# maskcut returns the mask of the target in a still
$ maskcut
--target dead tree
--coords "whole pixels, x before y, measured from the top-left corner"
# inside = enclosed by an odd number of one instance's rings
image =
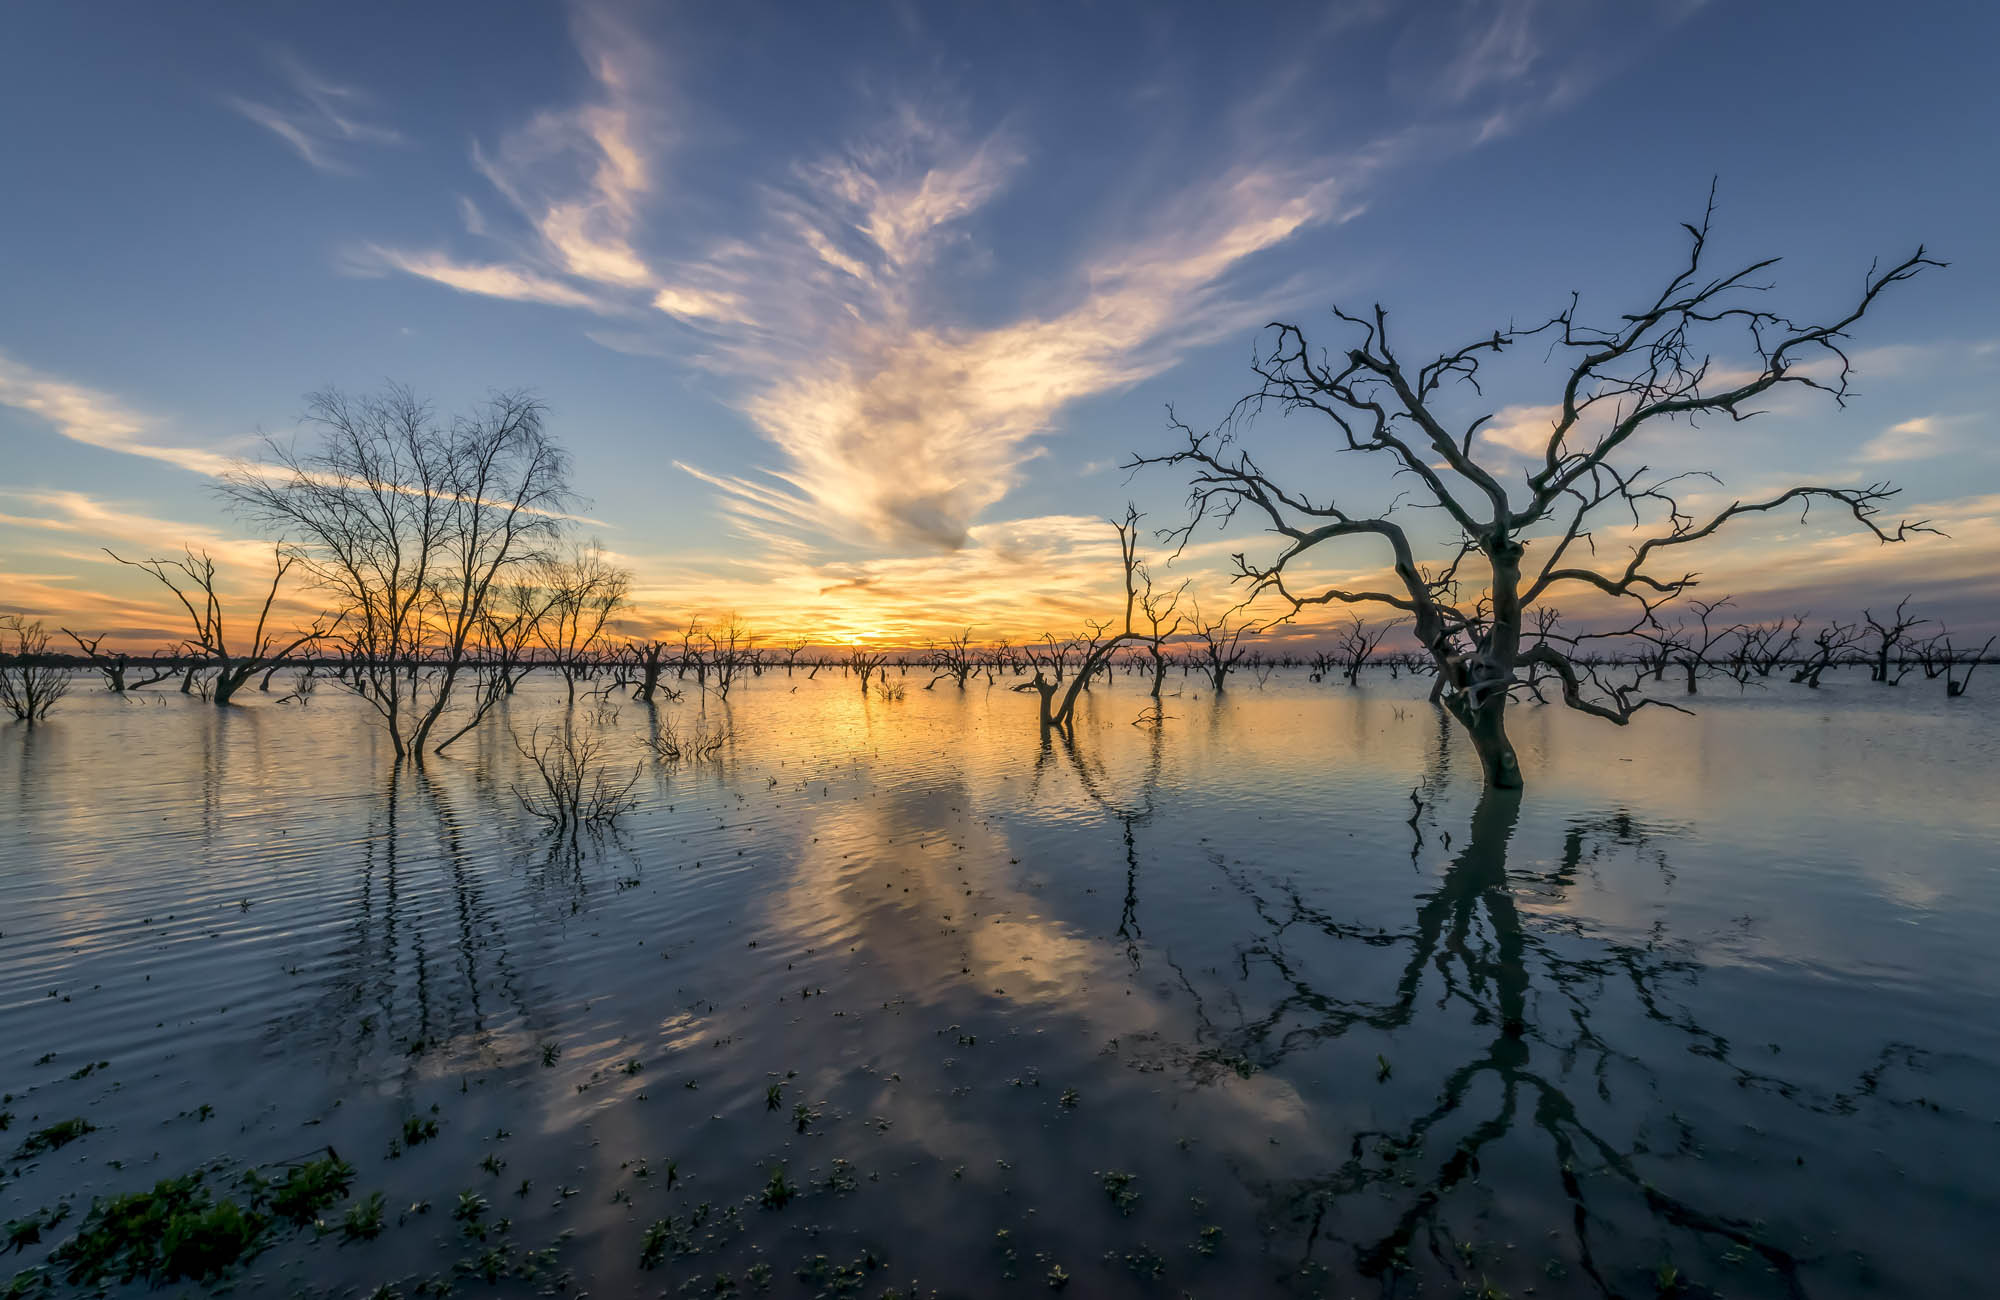
[[[1906,612],[1911,597],[1906,595],[1897,605],[1892,615],[1879,620],[1867,609],[1863,615],[1869,631],[1877,638],[1870,663],[1871,681],[1895,686],[1910,669],[1907,660],[1897,655],[1900,648],[1906,648],[1911,630],[1930,622]],[[1891,677],[1892,657],[1897,657],[1895,677]]]
[[[1712,665],[1717,646],[1740,631],[1740,625],[1716,626],[1713,620],[1715,611],[1730,603],[1729,597],[1714,601],[1691,600],[1690,604],[1696,615],[1696,625],[1676,627],[1670,638],[1664,639],[1662,644],[1668,658],[1682,668],[1685,674],[1685,691],[1689,696],[1697,693],[1699,675]]]
[[[846,659],[846,667],[859,678],[860,688],[866,695],[870,676],[882,671],[888,657],[886,653],[868,651],[863,647],[856,646],[850,651]]]
[[[650,640],[635,648],[640,674],[639,684],[634,693],[634,698],[646,702],[651,702],[656,692],[664,691],[671,702],[680,696],[670,688],[663,687],[660,680],[668,647],[666,643],[657,639]]]
[[[1775,667],[1792,655],[1801,635],[1805,616],[1799,615],[1767,625],[1761,624],[1744,625],[1736,629],[1737,642],[1729,654],[1730,671],[1739,683],[1746,683],[1752,673],[1760,677],[1768,677]]]
[[[1336,639],[1336,659],[1350,688],[1357,687],[1360,671],[1375,653],[1389,632],[1405,620],[1395,619],[1378,626],[1371,626],[1358,616],[1351,616],[1350,624]]]
[[[1096,673],[1103,669],[1118,646],[1137,637],[1133,624],[1141,567],[1136,555],[1140,514],[1129,504],[1124,520],[1109,520],[1118,534],[1125,599],[1122,631],[1111,631],[1117,624],[1110,619],[1090,621],[1084,632],[1065,640],[1046,633],[1041,644],[1026,649],[1026,660],[1035,672],[1032,679],[1013,688],[1017,691],[1035,690],[1039,698],[1039,722],[1045,736],[1051,732],[1073,736],[1074,710],[1078,696]]]
[[[29,621],[17,614],[0,614],[0,706],[17,720],[32,726],[45,718],[50,710],[68,691],[72,680],[48,652],[49,638],[40,621]]]
[[[1146,631],[1141,635],[1151,668],[1150,696],[1156,701],[1161,699],[1168,663],[1164,645],[1182,626],[1185,617],[1177,610],[1178,603],[1188,584],[1186,580],[1165,595],[1155,593],[1148,574],[1139,601],[1139,609],[1146,622]]]
[[[433,748],[440,755],[459,739],[474,730],[502,700],[513,695],[519,683],[535,667],[529,649],[550,612],[555,594],[537,581],[519,580],[507,583],[504,592],[482,616],[481,635],[475,647],[478,664],[479,684],[472,709],[462,722]]]
[[[565,681],[567,699],[574,701],[577,680],[593,665],[596,655],[605,647],[609,622],[627,602],[632,574],[606,559],[600,545],[594,542],[547,557],[538,567],[537,576],[547,598],[541,616],[533,621],[535,636]]]
[[[1262,630],[1261,626],[1243,619],[1231,625],[1232,616],[1240,612],[1241,606],[1225,611],[1220,618],[1212,621],[1203,619],[1197,602],[1191,612],[1191,630],[1196,643],[1193,648],[1205,663],[1204,670],[1216,694],[1224,692],[1226,676],[1249,654],[1249,649],[1241,644],[1244,636],[1254,636]]]
[[[108,652],[100,649],[105,633],[88,639],[65,627],[60,630],[74,641],[95,668],[105,676],[107,690],[121,695],[128,690],[126,675],[130,665],[130,656],[122,652]]]
[[[350,671],[341,683],[372,705],[386,728],[396,757],[421,762],[473,656],[493,601],[510,579],[547,559],[562,532],[570,502],[566,457],[544,430],[544,406],[527,393],[501,393],[446,425],[408,388],[396,386],[360,400],[332,390],[311,397],[307,419],[317,432],[316,446],[306,452],[272,443],[269,464],[242,467],[225,478],[227,494],[239,508],[284,532],[292,552],[336,599]]]
[[[1792,678],[1793,684],[1802,684],[1816,690],[1824,673],[1849,658],[1861,635],[1855,625],[1833,622],[1820,629],[1815,635],[1812,649],[1806,652]]]
[[[274,632],[267,631],[271,609],[284,578],[297,559],[280,548],[274,554],[274,576],[256,618],[247,650],[237,654],[229,649],[225,615],[216,588],[217,577],[214,560],[206,551],[187,550],[181,560],[127,560],[106,549],[115,562],[149,573],[175,596],[192,622],[193,634],[186,643],[186,653],[202,655],[216,671],[207,685],[207,698],[218,707],[229,704],[239,689],[253,677],[284,663],[295,651],[326,636],[331,629],[324,620],[316,620],[308,629],[285,642]]]
[[[1941,676],[1945,679],[1947,698],[1959,698],[1965,695],[1972,674],[1989,653],[1996,638],[1990,636],[1980,649],[1962,660],[1954,648],[1948,629],[1941,629],[1937,634],[1914,646],[1913,651],[1927,680],[1934,680]],[[1959,676],[1955,670],[1962,663],[1965,667],[1965,675]]]
[[[942,645],[933,645],[927,655],[927,666],[937,670],[925,689],[932,689],[938,681],[949,679],[954,680],[959,689],[963,690],[968,679],[977,670],[977,660],[969,646],[970,628],[957,636],[948,638]]]
[[[726,701],[738,673],[745,667],[755,667],[755,635],[732,613],[727,615],[721,627],[708,629],[704,633],[707,644],[705,657],[714,678],[713,687],[721,699]]]
[[[1561,680],[1566,704],[1619,725],[1656,700],[1602,680],[1576,652],[1583,635],[1523,649],[1524,621],[1536,603],[1574,587],[1589,587],[1632,610],[1631,631],[1656,626],[1655,609],[1695,586],[1695,573],[1654,572],[1649,565],[1746,514],[1832,504],[1886,543],[1931,530],[1922,520],[1885,525],[1879,515],[1896,490],[1881,482],[1861,487],[1798,486],[1761,500],[1736,501],[1703,519],[1687,514],[1674,494],[1683,475],[1658,476],[1628,460],[1634,437],[1706,415],[1746,420],[1761,397],[1784,384],[1819,390],[1844,403],[1848,393],[1847,333],[1889,288],[1939,264],[1919,250],[1886,270],[1870,268],[1855,306],[1823,324],[1801,324],[1755,304],[1756,281],[1776,258],[1711,277],[1703,265],[1714,203],[1712,195],[1684,265],[1654,299],[1599,329],[1582,323],[1578,298],[1543,324],[1494,330],[1422,364],[1408,364],[1391,338],[1387,311],[1333,313],[1350,336],[1329,353],[1313,348],[1301,326],[1270,325],[1253,367],[1262,382],[1219,428],[1201,434],[1169,415],[1187,445],[1166,454],[1135,456],[1127,466],[1172,465],[1190,474],[1190,519],[1173,534],[1183,547],[1204,519],[1226,524],[1244,508],[1284,541],[1272,559],[1235,558],[1237,575],[1255,595],[1269,590],[1296,610],[1328,604],[1382,605],[1408,616],[1440,674],[1443,702],[1469,735],[1490,786],[1517,787],[1523,778],[1505,727],[1506,707],[1524,664],[1541,663]],[[1238,442],[1257,412],[1270,405],[1323,419],[1338,449],[1385,457],[1456,534],[1441,566],[1423,566],[1394,506],[1367,510],[1272,478]],[[1522,483],[1502,474],[1475,444],[1493,416],[1449,409],[1450,397],[1478,392],[1481,361],[1530,339],[1566,356],[1551,421]],[[1392,576],[1384,588],[1333,586],[1296,592],[1289,583],[1292,562],[1325,543],[1359,538],[1382,548]],[[1619,514],[1653,531],[1633,546],[1628,562],[1605,573],[1586,557],[1596,526]],[[1747,368],[1711,367],[1709,334],[1736,331]],[[1472,601],[1460,598],[1461,568],[1467,565]]]

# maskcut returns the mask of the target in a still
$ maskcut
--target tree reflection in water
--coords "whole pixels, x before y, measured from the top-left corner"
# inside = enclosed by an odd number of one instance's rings
[[[1693,949],[1655,924],[1642,942],[1618,941],[1556,912],[1594,865],[1615,855],[1633,858],[1673,883],[1663,838],[1676,828],[1647,825],[1622,808],[1569,821],[1550,869],[1509,873],[1509,848],[1521,819],[1521,792],[1487,789],[1437,885],[1418,896],[1412,924],[1399,930],[1344,920],[1312,902],[1293,880],[1267,878],[1211,849],[1207,858],[1256,917],[1252,934],[1234,943],[1234,987],[1220,992],[1228,1014],[1211,1012],[1214,997],[1169,954],[1164,957],[1194,1007],[1196,1049],[1181,1058],[1196,1079],[1217,1077],[1219,1063],[1248,1078],[1332,1041],[1412,1029],[1409,1060],[1378,1058],[1383,1081],[1396,1069],[1402,1089],[1440,1067],[1432,1104],[1401,1123],[1356,1128],[1336,1169],[1268,1187],[1267,1228],[1301,1237],[1297,1276],[1305,1285],[1351,1269],[1393,1291],[1436,1269],[1477,1289],[1491,1253],[1474,1224],[1496,1189],[1480,1187],[1484,1154],[1519,1205],[1568,1238],[1545,1275],[1594,1294],[1718,1295],[1682,1271],[1696,1258],[1750,1266],[1778,1294],[1804,1296],[1799,1249],[1759,1220],[1707,1206],[1654,1184],[1641,1161],[1698,1156],[1703,1144],[1678,1110],[1659,1125],[1648,1104],[1672,1100],[1657,1043],[1619,1045],[1638,1025],[1622,1014],[1622,999],[1720,1073],[1706,1086],[1751,1088],[1810,1112],[1845,1115],[1876,1090],[1885,1069],[1921,1066],[1914,1048],[1891,1042],[1850,1090],[1828,1093],[1737,1062],[1728,1037],[1703,1025],[1677,991],[1692,990],[1705,968]],[[1061,745],[1084,791],[1119,825],[1127,867],[1117,935],[1135,973],[1142,962],[1140,832],[1156,814],[1158,740],[1133,798],[1114,798],[1102,766],[1069,744]],[[1336,965],[1351,974],[1355,963],[1330,959],[1325,940],[1395,957],[1393,985],[1380,996],[1324,987]],[[1432,809],[1447,785],[1448,728],[1417,791],[1423,809]],[[1614,1082],[1637,1076],[1641,1096],[1614,1096]],[[1583,1114],[1569,1089],[1587,1088],[1594,1117]],[[1273,975],[1276,992],[1260,1010],[1260,988]],[[1627,1232],[1634,1220],[1652,1225],[1637,1242]],[[1536,1138],[1543,1149],[1532,1156],[1521,1138]],[[1476,1048],[1460,1048],[1468,1026]],[[1520,1187],[1546,1177],[1546,1190]],[[1316,1106],[1342,1100],[1308,1095]]]

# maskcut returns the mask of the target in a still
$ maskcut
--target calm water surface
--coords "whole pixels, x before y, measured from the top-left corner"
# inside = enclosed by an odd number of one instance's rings
[[[1522,708],[1514,732],[1533,785],[1521,800],[1480,800],[1476,761],[1411,681],[1319,686],[1283,673],[1215,695],[1186,681],[1158,727],[1132,724],[1146,699],[1131,680],[1092,692],[1074,746],[1037,744],[1032,699],[983,682],[882,700],[826,674],[751,680],[705,714],[734,730],[719,762],[641,770],[638,809],[611,835],[559,841],[521,810],[515,733],[563,717],[559,686],[531,682],[497,726],[423,769],[397,768],[358,703],[323,685],[308,708],[77,691],[44,727],[0,729],[0,1078],[12,1121],[1,1142],[0,1220],[69,1200],[73,1217],[15,1262],[33,1266],[97,1198],[205,1167],[230,1174],[334,1147],[391,1206],[386,1233],[364,1246],[299,1233],[236,1278],[238,1294],[488,1293],[705,1294],[1175,1295],[1899,1296],[1994,1294],[1992,1225],[2000,1220],[2000,890],[1995,697],[1860,681],[1703,695],[1695,718],[1653,711],[1623,730],[1553,708]],[[628,766],[646,729],[697,704],[576,709]],[[77,1116],[96,1131],[38,1159],[11,1154],[26,1133]],[[777,1168],[799,1194],[777,1209],[758,1199]],[[404,1121],[430,1119],[437,1137],[405,1147]],[[462,1192],[488,1202],[473,1222],[454,1217]]]

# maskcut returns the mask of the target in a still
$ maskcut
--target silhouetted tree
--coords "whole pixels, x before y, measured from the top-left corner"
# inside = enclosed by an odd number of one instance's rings
[[[548,558],[561,532],[570,500],[565,457],[544,429],[544,406],[525,392],[501,393],[445,424],[407,387],[390,386],[378,394],[355,399],[334,389],[310,397],[307,420],[318,436],[308,451],[271,443],[269,464],[240,467],[225,478],[228,497],[249,514],[282,530],[289,548],[336,599],[349,671],[339,680],[371,704],[386,726],[396,755],[420,762],[499,595],[510,579]]]
[[[1900,601],[1891,615],[1879,620],[1867,609],[1863,615],[1869,631],[1877,639],[1870,662],[1871,680],[1883,684],[1898,684],[1909,669],[1905,663],[1892,679],[1892,658],[1908,645],[1910,632],[1930,621],[1915,616],[1906,610],[1912,597],[1906,596]]]
[[[576,680],[590,667],[594,656],[605,646],[607,624],[628,599],[631,572],[609,562],[596,542],[549,556],[536,569],[538,580],[547,594],[546,608],[534,624],[537,639],[564,678],[568,698],[574,700]]]
[[[45,718],[50,710],[68,691],[71,678],[50,656],[48,649],[49,638],[40,621],[29,621],[17,614],[0,614],[0,708],[4,708],[17,720],[32,725]]]
[[[1519,787],[1523,776],[1505,728],[1505,712],[1522,664],[1541,663],[1560,679],[1567,705],[1621,725],[1653,700],[1602,679],[1576,651],[1577,638],[1522,647],[1524,620],[1537,602],[1568,587],[1587,587],[1633,608],[1633,629],[1654,626],[1657,607],[1695,586],[1695,574],[1656,574],[1647,567],[1665,552],[1707,538],[1734,518],[1791,505],[1835,504],[1886,543],[1931,530],[1922,520],[1886,527],[1877,516],[1896,490],[1879,483],[1857,488],[1798,486],[1762,500],[1734,502],[1704,519],[1686,513],[1674,495],[1680,476],[1652,476],[1644,466],[1622,463],[1636,435],[1707,414],[1745,420],[1757,398],[1786,383],[1847,398],[1850,367],[1842,342],[1886,289],[1938,264],[1919,250],[1885,271],[1872,267],[1854,307],[1824,324],[1804,325],[1747,301],[1772,258],[1708,279],[1703,267],[1714,204],[1712,194],[1685,265],[1653,300],[1600,329],[1581,323],[1578,300],[1532,329],[1507,326],[1413,368],[1391,342],[1388,314],[1379,304],[1368,317],[1333,311],[1353,337],[1331,353],[1317,351],[1299,325],[1273,323],[1253,367],[1263,382],[1219,429],[1201,434],[1173,417],[1187,445],[1164,455],[1135,456],[1129,464],[1178,466],[1191,473],[1190,520],[1173,534],[1184,547],[1196,526],[1214,514],[1224,525],[1245,507],[1285,542],[1272,560],[1235,556],[1238,578],[1299,608],[1334,603],[1383,605],[1407,615],[1441,675],[1442,700],[1472,740],[1490,786]],[[1420,565],[1412,538],[1390,510],[1363,512],[1272,478],[1236,440],[1265,404],[1325,419],[1339,449],[1385,456],[1457,533],[1440,568]],[[1569,356],[1549,429],[1523,485],[1509,484],[1474,451],[1490,416],[1460,419],[1445,408],[1447,388],[1478,390],[1481,359],[1528,339],[1544,339]],[[1367,537],[1386,549],[1394,584],[1384,591],[1336,585],[1298,593],[1288,583],[1291,562],[1325,542]],[[1621,568],[1606,573],[1576,558],[1599,519],[1616,514],[1657,524]],[[1756,362],[1746,371],[1712,370],[1706,335],[1736,328]],[[1539,565],[1526,563],[1531,545],[1543,548]]]
[[[1245,636],[1253,636],[1263,629],[1254,623],[1239,619],[1232,624],[1232,618],[1240,612],[1240,607],[1227,610],[1217,619],[1204,619],[1197,602],[1191,612],[1191,631],[1197,643],[1194,648],[1204,662],[1204,669],[1214,691],[1223,693],[1227,676],[1250,651],[1240,643]]]
[[[1065,640],[1048,633],[1039,647],[1030,647],[1025,654],[1035,673],[1031,680],[1013,688],[1018,691],[1035,690],[1039,699],[1040,724],[1043,730],[1071,734],[1077,697],[1094,675],[1104,668],[1117,646],[1137,636],[1133,624],[1141,569],[1136,553],[1140,514],[1129,504],[1124,520],[1110,520],[1118,535],[1125,596],[1122,631],[1112,632],[1113,620],[1098,620],[1088,623],[1084,632]]]
[[[271,609],[285,576],[297,559],[279,550],[275,553],[273,579],[258,612],[247,650],[231,652],[222,602],[216,591],[216,566],[208,551],[186,550],[183,559],[127,560],[106,549],[115,562],[149,573],[175,596],[192,622],[193,635],[185,642],[185,653],[202,655],[216,671],[207,688],[207,699],[219,706],[227,705],[249,679],[283,664],[296,651],[325,637],[331,629],[324,620],[316,620],[307,630],[286,641],[268,628]]]
[[[1824,672],[1835,666],[1848,656],[1859,639],[1858,629],[1854,625],[1832,622],[1816,632],[1812,649],[1804,655],[1792,678],[1793,684],[1804,684],[1817,690]]]
[[[1149,574],[1140,595],[1139,608],[1146,622],[1146,631],[1142,634],[1151,669],[1150,695],[1157,701],[1162,693],[1168,662],[1164,649],[1165,642],[1174,635],[1184,622],[1184,616],[1176,607],[1188,584],[1185,580],[1165,595],[1154,592]]]

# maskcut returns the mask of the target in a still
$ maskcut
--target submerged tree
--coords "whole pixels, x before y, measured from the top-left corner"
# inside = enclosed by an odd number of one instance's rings
[[[599,543],[593,542],[547,558],[538,568],[542,588],[547,594],[546,606],[534,625],[537,638],[563,677],[568,698],[574,700],[576,683],[607,644],[608,624],[626,603],[631,583],[631,572],[607,560]]]
[[[1083,632],[1066,639],[1047,633],[1040,644],[1027,647],[1025,657],[1034,672],[1032,679],[1013,688],[1017,692],[1035,691],[1039,700],[1039,723],[1045,737],[1051,732],[1072,735],[1075,707],[1079,694],[1096,674],[1105,669],[1118,645],[1138,638],[1133,615],[1141,600],[1140,583],[1147,581],[1145,569],[1137,557],[1139,511],[1129,504],[1124,520],[1109,520],[1118,534],[1124,592],[1124,608],[1121,630],[1113,632],[1114,620],[1090,620]]]
[[[1194,649],[1201,659],[1214,691],[1221,694],[1225,689],[1226,677],[1251,650],[1241,644],[1244,637],[1257,635],[1263,628],[1252,621],[1239,619],[1232,624],[1232,619],[1241,612],[1240,607],[1226,610],[1216,619],[1204,618],[1197,603],[1191,615]]]
[[[226,478],[225,492],[245,512],[282,530],[287,545],[335,599],[348,666],[340,681],[374,706],[388,730],[396,755],[420,761],[499,599],[512,578],[547,559],[562,531],[569,499],[566,458],[543,429],[543,404],[525,393],[502,393],[446,423],[407,387],[394,386],[360,399],[331,390],[309,398],[308,422],[318,430],[316,446],[304,451],[272,444],[272,464],[240,467]]]
[[[0,705],[17,720],[32,725],[46,717],[49,711],[69,690],[70,677],[49,655],[49,637],[40,621],[29,621],[17,614],[0,614]]]
[[[268,628],[271,611],[285,576],[297,560],[280,549],[274,557],[273,579],[258,611],[246,648],[242,643],[232,652],[222,600],[218,594],[215,559],[206,551],[186,550],[182,559],[127,560],[106,549],[115,561],[150,574],[174,595],[191,621],[192,635],[184,644],[189,655],[199,655],[215,668],[215,677],[207,689],[208,698],[217,706],[226,706],[250,679],[284,664],[296,651],[325,637],[331,630],[324,620],[315,620],[310,627],[288,639]],[[123,690],[121,671],[113,690]]]
[[[1821,391],[1843,405],[1849,390],[1848,331],[1888,288],[1939,264],[1919,250],[1887,270],[1872,267],[1852,308],[1824,324],[1802,324],[1753,304],[1773,257],[1711,279],[1703,266],[1714,207],[1712,195],[1685,264],[1654,299],[1602,329],[1582,323],[1578,299],[1541,325],[1500,329],[1413,367],[1392,343],[1384,307],[1364,317],[1333,309],[1351,339],[1333,353],[1313,348],[1300,325],[1270,325],[1253,366],[1262,383],[1219,429],[1202,433],[1173,418],[1187,445],[1166,454],[1134,456],[1128,466],[1170,465],[1191,473],[1190,520],[1171,535],[1184,547],[1197,524],[1212,515],[1225,525],[1245,507],[1285,543],[1273,559],[1235,558],[1238,579],[1289,603],[1293,613],[1318,604],[1382,605],[1408,616],[1439,672],[1442,701],[1471,737],[1491,787],[1518,787],[1523,777],[1504,723],[1518,668],[1539,664],[1557,676],[1567,705],[1621,725],[1652,701],[1633,684],[1608,683],[1574,651],[1585,633],[1523,646],[1524,621],[1539,601],[1585,586],[1633,611],[1632,631],[1656,626],[1654,610],[1695,586],[1696,574],[1649,570],[1664,553],[1708,537],[1734,518],[1797,504],[1803,517],[1815,503],[1837,506],[1885,543],[1934,530],[1919,520],[1886,525],[1879,513],[1897,491],[1882,482],[1860,487],[1797,486],[1762,500],[1737,501],[1701,519],[1685,510],[1674,494],[1687,475],[1657,475],[1631,460],[1633,438],[1708,414],[1747,420],[1757,398],[1786,383]],[[1416,542],[1393,510],[1363,511],[1270,476],[1237,438],[1267,404],[1324,418],[1335,449],[1380,454],[1413,481],[1422,505],[1440,511],[1453,533],[1440,566],[1420,565]],[[1508,483],[1474,448],[1493,415],[1464,419],[1447,410],[1448,389],[1479,393],[1481,358],[1537,337],[1568,356],[1550,424],[1521,483]],[[1367,537],[1386,550],[1394,582],[1384,591],[1334,586],[1295,592],[1288,566],[1323,542]],[[1625,564],[1606,573],[1576,553],[1594,549],[1593,530],[1621,515],[1641,533]],[[1707,335],[1736,330],[1753,363],[1742,370],[1711,365]]]

